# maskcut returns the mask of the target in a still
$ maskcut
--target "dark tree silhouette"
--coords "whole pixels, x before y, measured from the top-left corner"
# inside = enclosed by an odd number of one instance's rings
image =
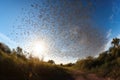
[[[118,47],[119,45],[120,39],[118,38],[113,38],[112,42],[110,43],[114,45],[114,47]]]
[[[5,44],[0,42],[0,50],[2,50],[2,51],[7,53],[11,53],[11,51],[9,47]]]
[[[56,64],[55,63],[53,60],[49,60],[48,63],[52,64]]]
[[[18,47],[16,49],[17,54],[18,54],[22,55],[23,53],[22,48]]]

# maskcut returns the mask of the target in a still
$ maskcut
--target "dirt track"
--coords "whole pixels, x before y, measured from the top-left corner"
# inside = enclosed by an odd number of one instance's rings
[[[88,73],[90,74],[79,71],[73,71],[73,73],[72,73],[75,80],[112,80],[108,78],[105,78],[99,77],[94,74]]]

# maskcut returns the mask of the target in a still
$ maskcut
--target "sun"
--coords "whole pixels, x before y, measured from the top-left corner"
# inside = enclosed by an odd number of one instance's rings
[[[45,41],[41,41],[37,40],[39,41],[34,41],[32,44],[31,49],[34,56],[38,57],[43,56],[47,53],[48,49],[47,44],[46,45]]]
[[[45,52],[46,48],[45,43],[42,41],[39,41],[35,42],[33,46],[33,50],[38,53],[42,53]]]

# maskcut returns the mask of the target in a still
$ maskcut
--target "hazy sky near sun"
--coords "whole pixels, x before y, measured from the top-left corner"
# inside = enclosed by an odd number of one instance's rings
[[[120,1],[118,0],[0,0],[0,41],[5,43],[9,46],[13,48],[13,47],[20,46],[26,49],[27,49],[31,48],[29,47],[32,42],[36,40],[43,40],[48,45],[49,49],[47,53],[48,54],[43,56],[47,58],[45,59],[51,59],[55,60],[59,62],[68,62],[76,60],[76,59],[85,57],[90,55],[94,56],[98,55],[98,53],[106,48],[106,46],[109,46],[109,41],[110,43],[111,38],[120,36],[120,8]]]

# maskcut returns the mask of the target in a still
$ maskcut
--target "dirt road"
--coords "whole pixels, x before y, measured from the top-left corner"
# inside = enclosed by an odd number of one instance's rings
[[[86,73],[79,71],[73,71],[72,74],[73,74],[73,78],[76,80],[112,80],[108,78],[105,78],[107,79],[100,77],[99,77],[94,74],[90,73]]]

